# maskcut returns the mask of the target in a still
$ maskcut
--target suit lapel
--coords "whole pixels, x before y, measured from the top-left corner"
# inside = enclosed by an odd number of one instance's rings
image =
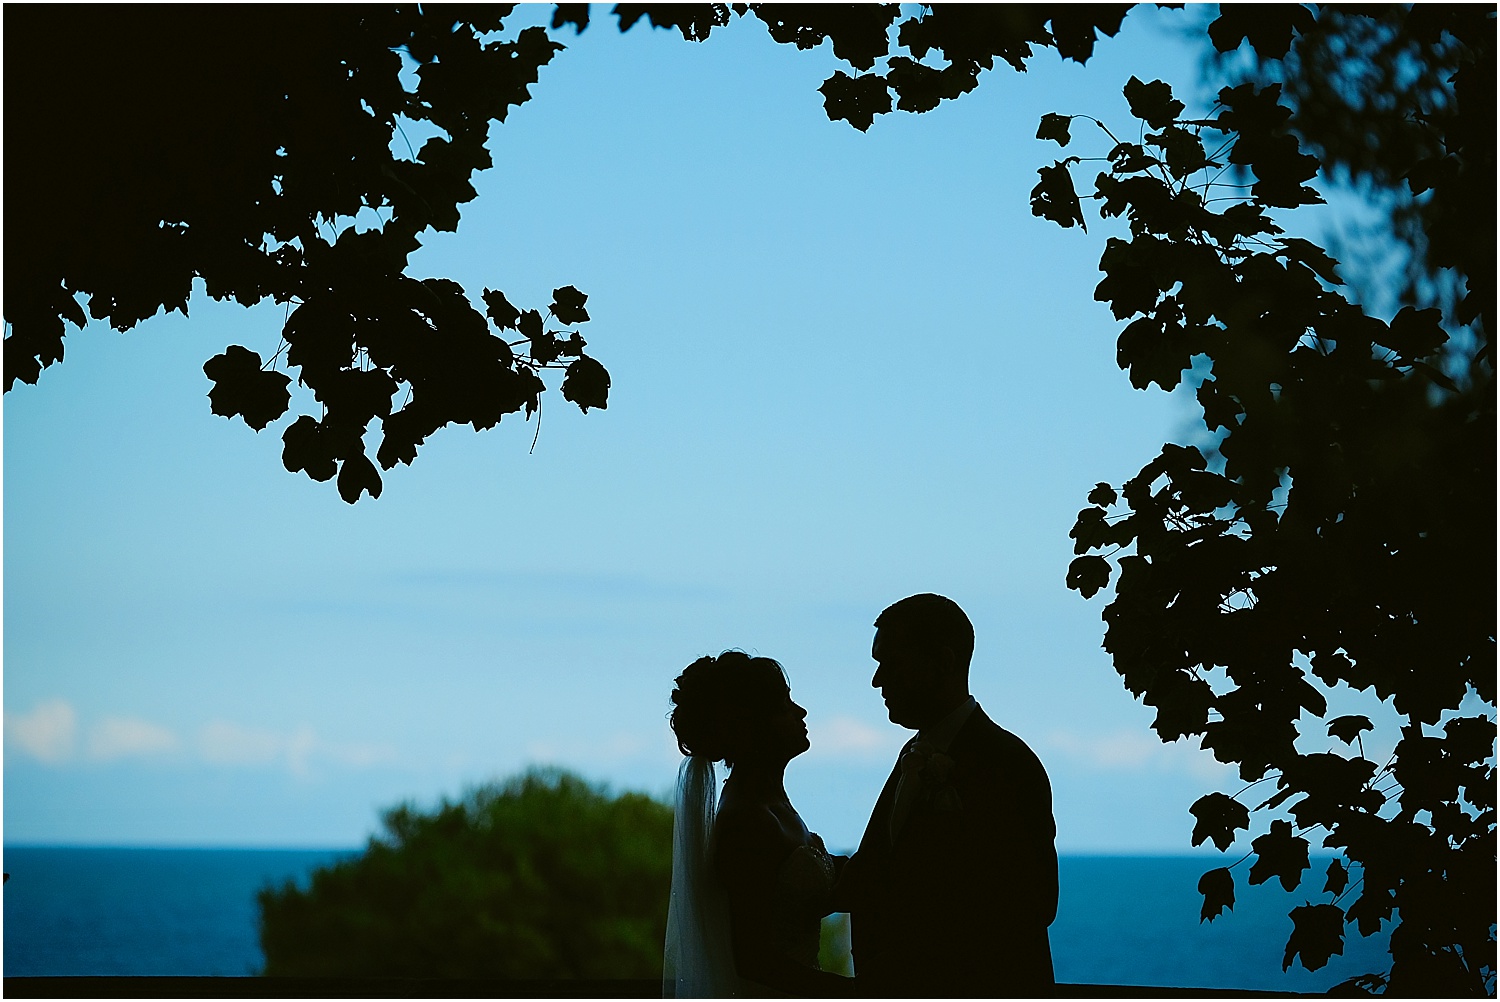
[[[911,743],[909,740],[902,748],[874,807],[859,847],[860,852],[870,851],[872,855],[885,856],[890,848],[890,819],[901,774],[900,757]]]

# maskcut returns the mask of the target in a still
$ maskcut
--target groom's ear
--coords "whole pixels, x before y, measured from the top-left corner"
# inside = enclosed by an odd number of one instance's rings
[[[961,667],[956,653],[953,648],[947,645],[939,645],[934,652],[934,659],[937,663],[941,673],[945,676],[951,676],[960,671]]]

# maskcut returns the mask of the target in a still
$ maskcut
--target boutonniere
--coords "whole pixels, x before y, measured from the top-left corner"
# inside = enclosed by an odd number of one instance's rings
[[[961,805],[958,794],[951,781],[951,776],[955,763],[951,757],[922,742],[918,742],[912,745],[902,763],[903,772],[916,772],[920,777],[920,798],[932,811],[951,812],[961,810]]]

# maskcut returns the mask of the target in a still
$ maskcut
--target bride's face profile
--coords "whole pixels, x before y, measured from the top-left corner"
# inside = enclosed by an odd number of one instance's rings
[[[792,700],[789,689],[769,714],[748,728],[744,736],[744,745],[739,756],[738,761],[754,760],[786,762],[807,750],[810,746],[805,720],[807,711]]]

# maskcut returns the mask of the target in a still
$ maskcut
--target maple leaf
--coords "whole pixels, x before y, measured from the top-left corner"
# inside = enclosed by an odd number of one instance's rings
[[[1381,340],[1382,344],[1394,350],[1404,359],[1410,360],[1423,358],[1432,354],[1448,340],[1448,334],[1441,327],[1442,311],[1436,308],[1419,310],[1407,305],[1391,321],[1388,332]]]
[[[1039,140],[1051,140],[1057,142],[1059,146],[1066,147],[1071,139],[1069,129],[1072,117],[1054,113],[1047,113],[1042,117],[1035,137]]]
[[[287,364],[302,369],[305,377],[308,373],[322,373],[348,367],[353,363],[355,350],[352,319],[349,313],[335,298],[319,296],[309,299],[291,313],[284,326],[282,335],[289,345],[286,357]]]
[[[1366,937],[1379,932],[1383,920],[1390,918],[1395,908],[1394,894],[1390,889],[1372,887],[1367,883],[1357,900],[1349,908],[1345,919],[1356,922],[1360,935]]]
[[[1173,177],[1179,180],[1207,167],[1218,165],[1208,159],[1201,139],[1191,131],[1170,124],[1159,133],[1148,136],[1147,143],[1163,151],[1166,163]]]
[[[1069,589],[1080,591],[1084,598],[1090,598],[1107,584],[1111,573],[1110,563],[1102,557],[1094,555],[1079,556],[1070,563],[1066,578],[1066,584]]]
[[[1107,507],[1113,505],[1118,499],[1118,495],[1109,483],[1099,482],[1087,496],[1088,503]]]
[[[377,460],[383,469],[390,469],[400,462],[410,465],[416,457],[418,446],[425,436],[420,426],[421,422],[416,409],[409,406],[384,418],[382,423],[383,437],[377,452]]]
[[[1146,121],[1153,129],[1162,129],[1171,124],[1184,109],[1183,103],[1175,99],[1168,84],[1158,79],[1147,85],[1133,75],[1123,88],[1133,116]]]
[[[1222,867],[1205,872],[1200,878],[1197,889],[1204,897],[1200,915],[1200,925],[1203,920],[1211,921],[1225,910],[1233,910],[1235,898],[1233,876],[1228,868]]]
[[[560,354],[563,349],[562,343],[550,331],[531,336],[529,352],[531,359],[535,364],[544,366],[554,361]]]
[[[1309,867],[1309,843],[1304,837],[1294,835],[1291,823],[1283,820],[1272,821],[1269,833],[1257,837],[1252,842],[1252,850],[1258,855],[1248,878],[1250,884],[1260,884],[1274,876],[1278,877],[1284,889],[1291,892],[1301,881],[1301,873]]]
[[[485,289],[482,296],[487,308],[486,313],[499,329],[515,329],[521,313],[508,301],[503,292]]]
[[[1081,554],[1093,548],[1107,544],[1112,528],[1106,520],[1106,511],[1098,506],[1081,509],[1069,534],[1075,541],[1074,549],[1076,554]]]
[[[589,315],[584,306],[588,296],[570,285],[553,290],[553,302],[550,308],[551,312],[561,323],[569,325],[589,321]]]
[[[1112,162],[1114,174],[1126,174],[1143,172],[1154,166],[1159,166],[1161,161],[1149,155],[1141,145],[1132,143],[1119,143],[1109,152],[1108,159]],[[1113,216],[1119,212],[1112,212]]]
[[[1118,5],[1067,5],[1054,8],[1050,20],[1053,43],[1061,57],[1083,63],[1091,56],[1099,34],[1115,36],[1128,8]]]
[[[1348,872],[1340,860],[1334,859],[1330,863],[1326,873],[1324,892],[1331,893],[1336,897],[1342,894],[1348,882]]]
[[[1373,730],[1373,725],[1367,716],[1361,715],[1345,715],[1331,720],[1327,726],[1327,733],[1331,736],[1337,738],[1346,744],[1352,744],[1362,731]]]
[[[577,404],[585,414],[592,407],[606,410],[610,379],[609,374],[601,363],[589,356],[581,356],[567,366],[561,390],[564,398]]]
[[[289,376],[279,372],[263,370],[259,354],[236,344],[203,364],[203,371],[215,384],[208,394],[212,413],[229,418],[239,414],[248,425],[258,432],[285,413],[290,403]]]
[[[288,472],[305,471],[311,479],[321,482],[333,478],[337,471],[337,463],[322,433],[323,429],[317,421],[308,415],[302,415],[283,432],[283,463]]]
[[[1246,807],[1227,795],[1216,792],[1200,797],[1189,810],[1196,820],[1190,843],[1196,847],[1210,838],[1220,851],[1226,851],[1234,841],[1235,829],[1249,829],[1249,813]]]
[[[1330,956],[1343,953],[1343,940],[1344,912],[1336,906],[1331,904],[1307,904],[1293,909],[1289,914],[1294,924],[1294,929],[1287,943],[1283,961],[1283,971],[1288,970],[1294,958],[1300,957],[1303,968],[1312,971],[1317,970],[1326,965]]]
[[[1158,711],[1152,725],[1163,741],[1173,741],[1180,737],[1204,733],[1208,722],[1208,714],[1214,703],[1214,694],[1208,683],[1193,677],[1182,668],[1159,672],[1144,700],[1147,705],[1156,707]]]
[[[519,315],[517,327],[521,334],[534,342],[543,337],[544,329],[543,319],[537,310],[526,310]]]
[[[1486,717],[1462,717],[1450,719],[1443,727],[1446,735],[1445,752],[1449,758],[1462,763],[1483,763],[1495,755],[1496,722]]]
[[[1064,228],[1069,228],[1076,223],[1087,233],[1087,227],[1071,176],[1067,168],[1069,164],[1079,162],[1077,158],[1068,158],[1051,166],[1038,169],[1040,180],[1031,193],[1032,214],[1057,223]]]
[[[585,3],[560,4],[555,5],[551,21],[551,27],[556,30],[566,24],[573,24],[576,34],[580,34],[587,28],[590,19],[589,4]]]
[[[382,491],[382,482],[376,467],[362,451],[344,460],[339,471],[337,482],[338,491],[343,500],[352,505],[358,500],[362,492],[368,492],[372,498],[378,498]]]
[[[831,120],[844,120],[860,131],[868,131],[875,115],[891,112],[892,104],[886,78],[873,74],[864,74],[853,78],[841,71],[836,71],[819,89],[825,98],[825,110]]]
[[[1277,256],[1284,256],[1304,264],[1324,280],[1334,285],[1344,285],[1343,281],[1336,273],[1337,262],[1323,249],[1302,238],[1288,237],[1282,241],[1283,249]]]
[[[1219,16],[1208,27],[1209,36],[1216,49],[1222,52],[1233,51],[1247,38],[1261,59],[1280,59],[1285,57],[1291,46],[1293,36],[1314,29],[1317,19],[1300,3],[1270,6],[1221,6]]]

